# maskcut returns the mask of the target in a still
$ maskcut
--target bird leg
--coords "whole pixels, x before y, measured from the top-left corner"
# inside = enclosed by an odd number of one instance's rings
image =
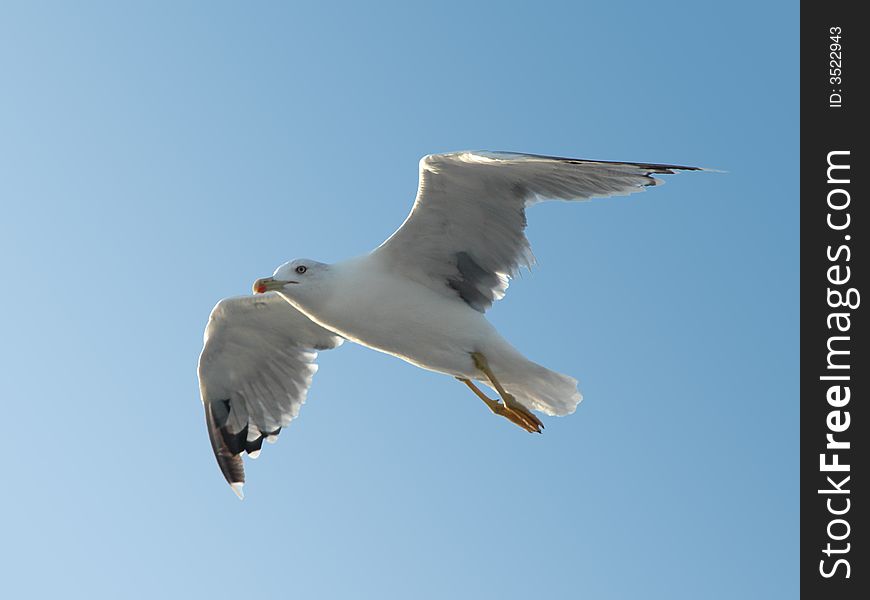
[[[491,411],[507,418],[527,431],[540,433],[544,424],[533,414],[504,389],[493,373],[484,355],[475,351],[471,355],[477,368],[485,374],[501,397],[503,404],[489,398],[482,392],[468,379],[457,378],[464,383],[479,397],[487,404]]]
[[[494,414],[504,417],[527,431],[532,432],[538,431],[538,428],[533,428],[527,420],[518,412],[513,411],[505,405],[488,397],[469,379],[457,377],[457,379],[468,386],[487,406]]]
[[[478,396],[494,414],[503,415],[505,407],[496,400],[491,399],[470,380],[466,378],[456,378],[470,388],[474,394]]]

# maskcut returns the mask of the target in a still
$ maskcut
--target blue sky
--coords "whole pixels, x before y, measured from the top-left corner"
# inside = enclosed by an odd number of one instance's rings
[[[10,597],[170,598],[258,596],[316,598],[793,598],[798,590],[798,19],[796,3],[662,3],[417,3],[319,6],[282,3],[4,3],[0,11],[0,268],[0,351],[6,445],[0,574]],[[528,233],[539,262],[489,314],[504,335],[533,360],[579,378],[585,399],[573,417],[546,420],[546,434],[534,437],[495,417],[459,383],[351,344],[320,356],[321,368],[300,418],[248,468],[247,499],[240,503],[222,480],[206,438],[195,373],[205,319],[219,298],[247,292],[252,281],[293,256],[335,261],[373,249],[402,222],[411,204],[421,155],[471,147],[602,159],[685,163],[724,169],[728,174],[683,174],[644,194],[575,205],[543,204],[530,211]]]

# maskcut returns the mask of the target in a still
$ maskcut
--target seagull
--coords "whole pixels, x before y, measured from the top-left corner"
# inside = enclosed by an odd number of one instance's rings
[[[224,478],[241,499],[245,478],[242,453],[256,459],[264,441],[275,442],[280,431],[297,417],[317,369],[316,352],[336,348],[347,340],[394,356],[421,368],[451,376],[468,388],[493,412],[528,432],[540,433],[545,425],[533,411],[556,417],[573,413],[582,398],[575,379],[529,361],[501,335],[485,317],[486,310],[505,295],[511,277],[535,261],[525,232],[527,207],[544,200],[570,201],[629,194],[663,183],[653,175],[702,170],[697,167],[575,159],[502,152],[468,151],[424,156],[419,163],[419,186],[411,212],[396,232],[369,254],[332,264],[299,258],[278,266],[272,276],[255,280],[252,295],[222,299],[210,313],[198,366],[200,390],[211,445]],[[480,385],[490,388],[499,397],[491,399]]]

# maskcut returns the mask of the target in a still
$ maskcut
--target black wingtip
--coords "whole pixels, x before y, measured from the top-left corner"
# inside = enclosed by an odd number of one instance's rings
[[[222,418],[223,424],[217,419],[214,410],[214,403],[208,402],[205,407],[206,424],[212,448],[219,467],[227,482],[238,495],[245,480],[245,475],[243,462],[239,452],[234,453],[226,441],[222,426],[226,421],[226,417]]]
[[[230,399],[205,402],[205,411],[206,423],[210,441],[218,465],[227,482],[239,498],[243,498],[242,487],[245,482],[245,473],[242,453],[247,452],[252,458],[256,458],[262,447],[264,440],[274,441],[275,437],[280,433],[282,428],[278,426],[274,431],[260,432],[259,436],[252,440],[248,440],[249,424],[236,433],[232,433],[227,424],[232,407]]]
[[[651,163],[645,163],[626,161],[613,161],[565,157],[526,153],[502,152],[502,154],[513,154],[519,156],[525,156],[570,163],[575,164],[592,163],[618,165],[630,165],[649,171],[649,174],[673,174],[677,171],[703,171],[708,170],[701,167],[669,164]]]

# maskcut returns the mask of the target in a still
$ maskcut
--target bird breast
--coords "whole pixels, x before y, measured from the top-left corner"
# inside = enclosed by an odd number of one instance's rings
[[[414,281],[365,264],[336,269],[328,297],[321,305],[312,309],[312,317],[321,325],[356,343],[397,356],[420,367],[456,375],[465,375],[474,369],[469,357],[495,331],[482,314],[472,309],[461,299],[438,293]]]

